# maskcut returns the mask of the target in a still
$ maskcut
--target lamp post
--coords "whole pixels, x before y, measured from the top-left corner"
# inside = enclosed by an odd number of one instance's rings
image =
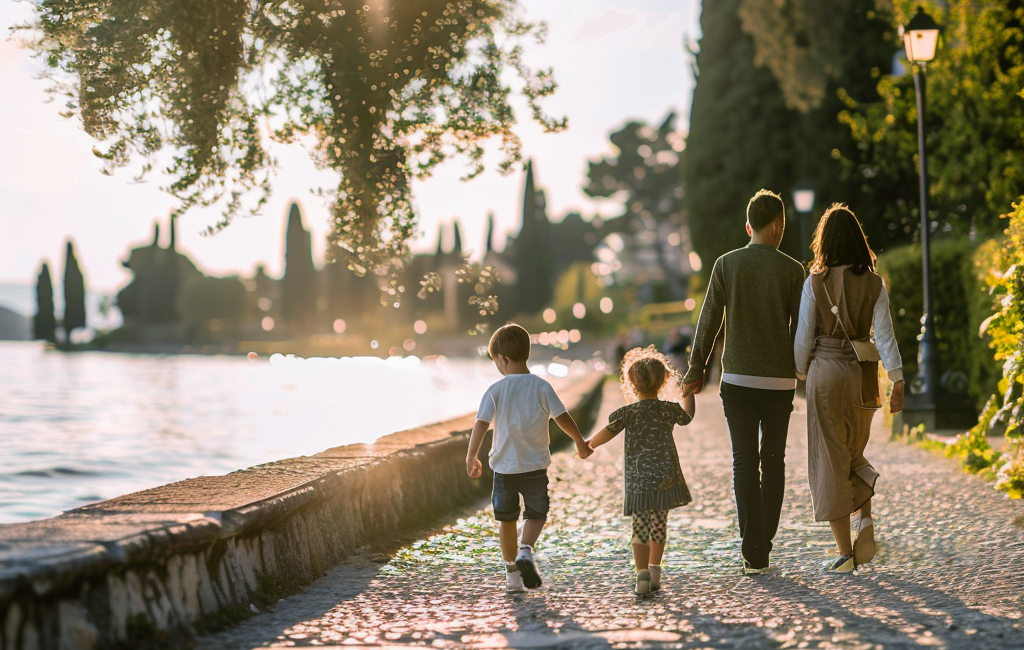
[[[810,261],[811,226],[811,213],[814,207],[815,191],[805,179],[801,179],[794,187],[792,191],[794,206],[799,216],[800,235],[802,252],[802,261],[806,262]]]
[[[912,67],[916,94],[919,156],[919,191],[920,197],[923,303],[922,327],[919,342],[917,374],[910,386],[904,413],[904,423],[914,426],[922,424],[931,431],[949,427],[972,426],[975,412],[964,394],[948,395],[940,382],[939,359],[933,313],[930,259],[930,232],[927,207],[928,187],[925,134],[926,66],[935,56],[939,33],[939,24],[919,6],[915,15],[907,25],[900,27],[908,61]]]

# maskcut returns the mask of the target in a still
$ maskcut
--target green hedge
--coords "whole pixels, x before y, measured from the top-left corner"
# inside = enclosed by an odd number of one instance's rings
[[[942,239],[931,243],[931,275],[932,297],[941,371],[958,370],[967,375],[969,392],[979,412],[996,389],[1001,373],[1001,364],[994,360],[988,344],[979,334],[980,325],[991,313],[991,300],[978,267],[976,258],[990,255],[991,243],[980,244],[964,239]],[[903,359],[905,374],[910,382],[917,373],[918,340],[923,301],[920,245],[911,245],[892,249],[880,256],[878,262],[879,273],[887,279],[894,329]]]

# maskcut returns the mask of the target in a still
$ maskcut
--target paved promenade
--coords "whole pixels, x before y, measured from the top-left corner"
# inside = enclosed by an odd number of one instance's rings
[[[881,473],[875,505],[879,551],[875,561],[852,576],[824,576],[819,565],[831,543],[827,526],[812,523],[807,485],[803,401],[798,401],[790,429],[787,495],[771,573],[757,577],[741,576],[731,477],[730,444],[718,396],[699,395],[697,420],[690,426],[677,429],[677,442],[694,503],[670,514],[664,590],[648,599],[637,599],[632,593],[628,519],[621,517],[621,438],[601,449],[588,461],[574,460],[569,453],[558,454],[551,469],[552,515],[538,548],[545,587],[537,591],[506,596],[495,527],[486,506],[399,548],[369,549],[296,595],[226,632],[201,638],[196,645],[200,650],[222,650],[266,647],[383,646],[569,648],[644,647],[701,648],[1024,648],[1024,504],[1007,500],[977,478],[960,473],[950,460],[904,444],[889,443],[876,414],[876,432],[867,454]],[[599,423],[623,401],[616,384],[607,384]]]

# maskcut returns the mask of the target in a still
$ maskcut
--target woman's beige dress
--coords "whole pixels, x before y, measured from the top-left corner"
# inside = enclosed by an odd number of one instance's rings
[[[857,339],[867,337],[871,332],[874,306],[883,288],[881,278],[870,271],[857,276],[847,267],[835,267],[810,279],[814,292],[818,333],[807,375],[808,470],[814,517],[815,521],[829,521],[848,516],[872,497],[879,474],[864,456],[875,409],[863,406],[878,396],[877,364],[867,364],[863,371],[835,316],[830,310],[830,301],[839,307],[839,312],[850,338]]]

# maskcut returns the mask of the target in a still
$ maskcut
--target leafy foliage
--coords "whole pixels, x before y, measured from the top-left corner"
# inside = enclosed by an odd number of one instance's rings
[[[483,140],[499,137],[506,171],[520,158],[520,143],[513,130],[515,118],[511,105],[513,70],[535,120],[554,131],[566,123],[546,116],[537,103],[556,89],[550,70],[532,70],[523,62],[523,40],[543,37],[543,25],[518,19],[516,0],[423,0],[415,3],[354,0],[39,0],[33,29],[39,34],[35,47],[49,67],[54,91],[66,97],[66,115],[79,117],[109,172],[141,158],[141,177],[169,155],[164,171],[172,180],[166,189],[180,199],[179,213],[195,206],[222,206],[223,219],[212,231],[227,224],[237,214],[257,211],[269,196],[274,162],[269,152],[270,141],[300,142],[308,147],[315,162],[340,174],[332,205],[331,254],[343,256],[355,272],[398,273],[415,223],[409,179],[427,176],[437,164],[456,154],[469,156],[469,177],[482,171]]]
[[[869,62],[864,58],[876,56],[886,37],[887,25],[882,23],[876,0],[846,0],[825,3],[814,0],[792,0],[781,5],[777,0],[741,0],[738,8],[744,31],[751,35],[755,46],[755,64],[769,69],[777,81],[789,107],[805,113],[829,103],[835,96],[835,83],[848,84],[858,78],[854,73],[859,66]],[[871,74],[879,74],[876,68]]]
[[[991,346],[995,352],[995,359],[1003,362],[1003,375],[999,385],[999,394],[992,398],[999,408],[987,420],[983,419],[980,424],[988,428],[1003,425],[1010,444],[1004,453],[1005,461],[997,475],[997,488],[1006,491],[1016,498],[1024,497],[1024,200],[1016,204],[1006,231],[1003,265],[989,270],[986,278],[996,305],[995,313],[983,324],[982,329],[991,339]]]
[[[932,232],[945,231],[965,236],[975,233],[992,236],[1000,232],[999,215],[1017,199],[1024,176],[1024,99],[1017,94],[1024,85],[1024,3],[1014,0],[1007,2],[956,0],[923,3],[944,27],[944,38],[934,60],[928,64],[926,79],[926,144],[930,184],[929,220]],[[896,240],[913,236],[920,220],[917,192],[917,123],[916,98],[911,74],[884,75],[878,85],[881,102],[863,102],[847,97],[848,109],[840,115],[859,147],[843,154],[844,162],[861,178],[860,198]],[[900,0],[894,2],[893,24],[906,24],[919,2]]]
[[[1002,376],[998,383],[998,392],[989,398],[976,426],[956,439],[947,449],[947,454],[960,460],[969,471],[988,471],[994,474],[997,488],[1016,498],[1024,498],[1024,336],[1024,313],[1022,309],[1024,298],[1024,201],[1015,205],[1004,240],[984,244],[975,256],[975,267],[989,291],[990,305],[994,312],[983,322],[979,330],[994,351],[995,361],[1002,361]],[[987,438],[1003,429],[1010,443],[1003,452],[992,450]]]
[[[997,385],[999,370],[985,343],[977,336],[982,323],[989,314],[991,307],[975,261],[977,245],[966,239],[953,238],[933,241],[930,252],[932,272],[931,279],[933,308],[941,367],[945,371],[962,372],[967,378],[966,387],[977,407],[983,406]],[[920,318],[923,312],[921,248],[916,244],[892,249],[879,257],[879,272],[887,278],[894,330],[902,355],[905,373],[909,382],[917,373],[918,336],[921,330]]]

